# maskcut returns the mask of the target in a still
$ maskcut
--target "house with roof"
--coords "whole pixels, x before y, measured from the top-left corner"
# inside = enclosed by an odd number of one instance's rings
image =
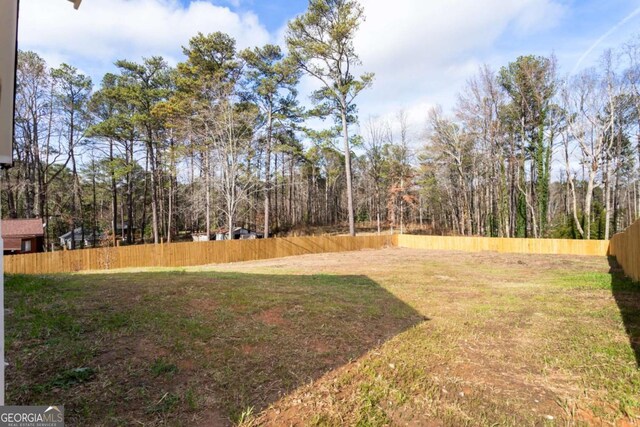
[[[244,240],[259,239],[263,238],[263,234],[243,227],[236,227],[232,234],[234,240]],[[228,228],[221,228],[215,231],[215,240],[228,240],[229,238]]]
[[[4,243],[4,255],[9,255],[31,253],[44,252],[44,226],[41,219],[5,219],[1,221],[2,236]]]
[[[71,231],[70,231],[58,237],[60,246],[67,249],[71,249],[75,247],[76,249],[83,248],[89,248],[94,246],[93,237],[93,231],[90,229],[85,230],[83,235],[83,227],[78,227]],[[96,230],[96,247],[105,236],[102,232]],[[72,238],[76,242],[72,245]]]

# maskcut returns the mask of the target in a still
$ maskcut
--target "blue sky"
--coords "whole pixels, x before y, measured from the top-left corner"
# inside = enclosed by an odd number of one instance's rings
[[[248,0],[236,2],[232,1],[219,0],[214,2],[219,5],[229,7],[235,11],[253,11],[260,17],[261,21],[270,32],[277,32],[293,16],[302,13],[306,10],[308,4],[307,0],[277,0],[273,1],[267,0]],[[182,4],[188,4],[190,0],[182,0]]]
[[[619,46],[640,31],[640,0],[361,0],[368,18],[357,35],[356,46],[363,62],[362,71],[376,72],[374,86],[359,99],[360,117],[365,119],[369,116],[391,117],[400,109],[407,110],[417,133],[423,125],[429,107],[439,103],[449,110],[455,105],[456,94],[484,63],[496,69],[523,54],[557,55],[561,75],[571,72],[585,52],[593,51],[580,62],[580,68],[595,64],[604,49]],[[98,81],[104,72],[113,70],[112,61],[123,58],[138,60],[143,56],[162,55],[172,64],[182,60],[181,48],[195,32],[225,31],[237,38],[240,49],[266,43],[281,43],[286,22],[306,9],[307,0],[84,0],[79,11],[74,11],[70,3],[63,0],[21,0],[20,48],[38,51],[52,66],[67,61]],[[302,83],[301,96],[305,97],[314,87],[314,81],[307,79]],[[594,45],[603,35],[607,35],[598,45]]]
[[[559,57],[561,69],[566,72],[571,72],[579,59],[598,39],[612,29],[626,17],[640,8],[640,1],[620,0],[594,1],[590,0],[576,0],[559,3],[564,5],[564,11],[559,21],[549,29],[536,34],[531,34],[524,37],[501,37],[493,48],[497,51],[518,52],[524,54],[529,51],[534,51],[541,54],[554,52]],[[584,60],[579,68],[592,65],[606,48],[615,48],[640,31],[640,16],[636,16],[616,29],[600,44],[594,48],[593,53]]]

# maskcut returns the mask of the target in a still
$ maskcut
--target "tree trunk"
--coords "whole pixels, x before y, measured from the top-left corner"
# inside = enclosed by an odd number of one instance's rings
[[[96,231],[97,225],[97,207],[96,176],[96,172],[95,159],[92,159],[92,201],[93,207],[92,230],[92,247],[96,248],[97,244],[97,229]]]
[[[275,178],[274,195],[274,216],[276,227],[279,231],[280,227],[280,216],[279,212],[278,193],[277,170],[278,172],[278,156],[276,151],[274,158],[274,172],[276,176]]]
[[[272,113],[271,108],[269,108],[267,120],[267,137],[265,155],[265,176],[264,199],[264,226],[263,230],[264,238],[269,238],[270,210],[270,201],[271,179],[271,160],[272,138]]]
[[[160,242],[159,235],[158,201],[158,180],[156,162],[153,146],[152,131],[148,129],[147,134],[148,141],[147,143],[148,159],[151,166],[151,189],[152,221],[152,228],[154,245]]]
[[[589,178],[585,198],[584,214],[585,216],[585,239],[591,239],[591,208],[593,196],[593,192],[595,179],[595,171],[590,167]]]
[[[112,225],[113,245],[116,246],[117,242],[118,234],[117,236],[118,216],[117,193],[117,185],[115,175],[114,159],[113,150],[113,140],[109,138],[109,145],[110,175],[111,181],[112,203]]]
[[[611,196],[610,173],[610,169],[609,156],[605,151],[604,157],[605,155],[604,175],[603,179],[605,202],[605,231],[604,240],[609,240],[610,234],[611,210]]]
[[[205,217],[206,227],[206,241],[210,240],[211,226],[211,161],[210,152],[209,148],[206,148],[205,157],[205,164],[204,171],[205,175],[206,195],[206,207],[205,205],[206,213]]]
[[[345,153],[345,167],[348,210],[349,232],[351,236],[356,236],[355,226],[355,222],[353,205],[352,182],[351,159],[347,120],[346,109],[346,102],[343,101],[341,115],[343,131],[343,141]]]
[[[133,232],[134,217],[133,210],[133,186],[131,173],[128,167],[128,170],[126,177],[127,181],[126,185],[127,197],[127,231],[126,238],[128,244],[132,244],[134,239]],[[127,167],[133,160],[133,141],[130,141],[126,148],[126,157]],[[144,227],[141,231],[141,233],[144,233]],[[143,199],[143,205],[145,202]],[[146,183],[145,185],[145,190],[146,188]],[[146,189],[145,191],[145,196],[146,194]]]
[[[144,244],[145,242],[145,238],[147,218],[148,195],[149,185],[148,175],[149,161],[149,156],[147,155],[145,160],[144,181],[143,201],[143,205],[141,223],[141,239]]]

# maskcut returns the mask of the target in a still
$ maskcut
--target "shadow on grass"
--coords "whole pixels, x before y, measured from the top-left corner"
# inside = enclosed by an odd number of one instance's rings
[[[51,276],[14,276],[7,279],[7,354],[10,365],[7,372],[7,401],[11,404],[64,404],[70,425],[161,423],[192,425],[222,425],[244,421],[288,393],[365,354],[395,336],[427,319],[366,276],[301,275],[274,275],[170,272],[101,275]]]
[[[640,283],[635,283],[627,277],[625,277],[624,272],[617,262],[615,257],[609,256],[609,260],[612,292],[619,309],[631,347],[635,354],[637,367],[640,368]]]

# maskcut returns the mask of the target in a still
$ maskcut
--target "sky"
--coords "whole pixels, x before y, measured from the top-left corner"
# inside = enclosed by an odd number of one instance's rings
[[[361,121],[371,117],[392,117],[400,110],[406,111],[413,127],[423,127],[429,108],[440,103],[446,111],[453,108],[458,93],[484,63],[496,70],[523,54],[554,55],[558,58],[560,74],[565,75],[596,64],[604,49],[617,47],[640,34],[640,0],[361,0],[367,20],[360,27],[354,44],[362,62],[361,71],[375,72],[374,85],[357,99]],[[275,43],[283,44],[287,21],[306,10],[307,0],[84,0],[79,10],[74,10],[72,4],[63,0],[21,0],[19,42],[20,49],[37,51],[52,67],[66,61],[92,77],[97,85],[105,72],[114,71],[113,62],[118,59],[139,60],[144,57],[160,55],[173,65],[182,60],[182,48],[196,32],[224,31],[235,37],[239,48]],[[308,78],[301,83],[300,96],[306,99],[316,83]]]

